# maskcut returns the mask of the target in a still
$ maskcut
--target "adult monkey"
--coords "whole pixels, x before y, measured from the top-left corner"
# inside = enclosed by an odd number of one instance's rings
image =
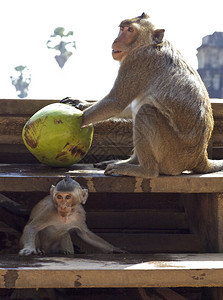
[[[118,115],[124,111],[130,103],[133,120],[133,131],[134,153],[130,159],[123,161],[118,161],[108,164],[104,174],[118,174],[148,178],[155,177],[160,174],[177,175],[186,170],[202,173],[214,172],[223,169],[223,161],[209,160],[207,154],[207,147],[213,128],[213,120],[212,111],[207,91],[197,72],[187,64],[179,52],[174,49],[170,42],[164,39],[164,29],[155,29],[154,25],[148,20],[148,16],[144,13],[139,17],[125,20],[121,22],[119,35],[114,41],[112,47],[112,54],[114,59],[120,61],[119,73],[112,89],[107,96],[84,111],[83,118],[83,126],[105,120]]]

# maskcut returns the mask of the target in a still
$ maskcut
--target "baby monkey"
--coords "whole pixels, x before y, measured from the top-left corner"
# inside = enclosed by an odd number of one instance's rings
[[[53,184],[50,190],[50,194],[43,199],[33,208],[28,222],[23,231],[20,242],[22,248],[18,254],[27,256],[33,254],[51,254],[55,253],[72,254],[74,253],[73,245],[69,231],[73,229],[84,241],[104,252],[122,252],[120,249],[113,246],[89,230],[86,224],[86,220],[85,211],[82,204],[85,204],[88,196],[88,190],[81,188],[81,186],[68,175],[55,186]]]

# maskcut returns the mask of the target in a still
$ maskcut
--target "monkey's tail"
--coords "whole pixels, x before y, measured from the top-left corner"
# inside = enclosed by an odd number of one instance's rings
[[[199,164],[194,170],[194,172],[199,173],[211,173],[223,170],[223,159],[221,160],[216,160],[206,159],[203,163]]]

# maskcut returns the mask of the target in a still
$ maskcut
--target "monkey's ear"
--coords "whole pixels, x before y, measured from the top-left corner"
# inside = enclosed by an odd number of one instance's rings
[[[163,29],[158,29],[154,30],[152,35],[153,41],[157,44],[161,44],[163,41],[164,34],[165,30]]]
[[[50,189],[50,193],[53,197],[54,189],[55,191],[55,186],[53,184]]]
[[[81,203],[84,204],[86,203],[88,196],[88,190],[86,189],[82,189],[82,199]]]

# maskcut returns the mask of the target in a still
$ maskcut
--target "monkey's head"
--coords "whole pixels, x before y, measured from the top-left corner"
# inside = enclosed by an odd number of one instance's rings
[[[163,40],[164,34],[165,29],[157,29],[156,31],[154,25],[148,20],[149,16],[144,13],[140,16],[135,18],[129,19],[122,21],[120,25],[119,24],[120,30],[118,36],[114,41],[112,45],[112,55],[115,60],[122,62],[128,55],[130,51],[138,47],[146,45],[151,44],[151,46],[157,45],[157,46],[161,45]]]
[[[69,175],[66,175],[66,178],[58,182],[56,186],[52,185],[50,192],[52,196],[55,208],[57,209],[58,214],[62,216],[63,217],[67,217],[73,213],[77,208],[80,204],[85,204],[87,200],[88,194],[88,190],[86,189],[82,189],[80,185],[75,180],[71,179]]]

